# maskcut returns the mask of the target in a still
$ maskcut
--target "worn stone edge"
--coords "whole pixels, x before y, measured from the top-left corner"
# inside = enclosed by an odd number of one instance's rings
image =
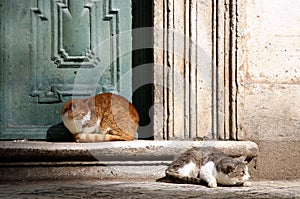
[[[252,158],[258,156],[258,147],[256,143],[249,141],[137,141],[115,142],[91,143],[62,143],[40,142],[14,142],[4,141],[0,143],[0,154],[1,162],[10,161],[16,162],[21,161],[49,161],[53,160],[66,161],[93,161],[97,160],[101,161],[139,161],[148,160],[152,161],[163,160],[168,160],[172,159],[177,155],[192,147],[213,147],[222,151],[231,156],[239,156],[243,155]]]
[[[146,141],[138,141],[106,143],[89,143],[85,144],[73,143],[24,142],[6,142],[0,142],[0,159],[1,157],[0,169],[1,181],[20,181],[53,180],[88,179],[157,179],[164,176],[164,171],[168,164],[183,152],[192,147],[212,147],[219,149],[232,156],[246,155],[250,159],[258,155],[258,147],[254,142],[242,141]]]

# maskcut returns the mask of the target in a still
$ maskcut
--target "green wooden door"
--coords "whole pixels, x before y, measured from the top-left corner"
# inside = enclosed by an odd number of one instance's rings
[[[131,100],[131,36],[130,32],[132,20],[131,13],[131,0],[0,0],[0,85],[1,89],[0,112],[0,139],[46,139],[49,128],[61,122],[60,113],[63,103],[72,97],[85,97],[108,91],[117,93]]]

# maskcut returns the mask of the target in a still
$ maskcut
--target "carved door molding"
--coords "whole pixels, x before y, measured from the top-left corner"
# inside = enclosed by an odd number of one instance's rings
[[[95,1],[53,0],[51,1],[37,0],[37,7],[31,9],[32,44],[31,49],[32,60],[31,67],[33,78],[31,96],[39,98],[36,100],[31,100],[40,103],[57,103],[65,100],[64,97],[75,96],[90,96],[104,90],[108,90],[116,92],[120,92],[120,88],[117,83],[121,71],[119,62],[120,52],[118,49],[120,27],[119,26],[119,8],[112,8],[112,0]],[[61,78],[56,78],[53,82],[51,77],[46,78],[44,74],[50,72],[46,68],[53,67],[55,63],[54,76],[57,77],[62,72],[67,70],[73,71],[76,78],[77,69],[89,71],[102,71],[103,75],[107,77],[102,89],[94,86],[98,85],[95,78],[92,85],[89,78],[86,82],[74,82],[74,79],[70,78],[71,74],[66,74]],[[47,47],[51,38],[51,59],[54,64],[48,63],[42,67],[40,60],[46,60],[45,56],[49,57],[49,54],[45,54],[43,49]],[[105,47],[105,53],[103,53],[104,49],[101,49],[101,41],[110,45]],[[106,29],[107,35],[101,35],[102,29]],[[104,72],[100,67],[107,67],[107,71]],[[111,59],[101,58],[103,55]],[[105,26],[100,26],[104,23],[108,24]],[[40,34],[46,29],[47,32]],[[76,86],[76,91],[73,90]]]
[[[131,8],[131,0],[45,0],[25,1],[19,0],[11,1],[5,0],[0,3],[1,37],[0,41],[1,53],[0,60],[1,94],[0,139],[22,139],[26,138],[39,139],[46,139],[47,128],[60,122],[60,110],[64,102],[73,97],[79,98],[91,96],[99,93],[108,91],[117,93],[131,100],[132,91],[131,86],[131,51],[132,47],[131,36],[131,25],[132,21]]]

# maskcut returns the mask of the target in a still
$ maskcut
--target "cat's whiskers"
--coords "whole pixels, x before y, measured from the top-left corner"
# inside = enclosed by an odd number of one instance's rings
[[[94,133],[103,134],[105,133],[101,131],[100,126],[100,119],[97,119],[96,123],[94,124],[96,125],[85,125],[83,122],[82,133]]]
[[[91,112],[89,111],[85,116],[84,114],[82,121],[83,119],[83,123],[89,122],[91,118]]]
[[[229,185],[241,184],[249,180],[250,178],[250,176],[248,172],[248,168],[249,167],[245,166],[245,174],[241,177],[239,176],[235,177],[231,177],[227,174],[225,174],[222,172],[217,172],[216,179],[217,177],[217,180],[220,184]]]

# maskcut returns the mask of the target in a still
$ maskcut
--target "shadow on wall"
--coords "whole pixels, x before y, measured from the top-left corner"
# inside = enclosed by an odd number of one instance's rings
[[[62,121],[61,123],[51,126],[47,131],[47,141],[52,142],[75,142],[75,138],[74,140],[73,136],[69,131],[64,125]]]

